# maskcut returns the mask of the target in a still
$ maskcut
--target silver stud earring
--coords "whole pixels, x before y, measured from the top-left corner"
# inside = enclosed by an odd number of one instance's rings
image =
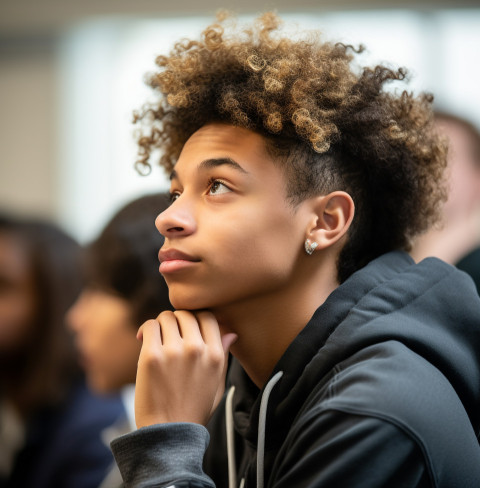
[[[306,239],[305,244],[305,250],[308,255],[312,255],[314,251],[318,245],[318,243],[316,242],[311,243],[309,239]]]

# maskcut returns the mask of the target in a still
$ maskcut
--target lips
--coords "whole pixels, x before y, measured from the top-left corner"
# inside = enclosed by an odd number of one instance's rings
[[[174,249],[167,249],[165,250],[161,249],[158,254],[158,256],[160,263],[159,271],[163,274],[182,270],[191,266],[200,261],[199,259],[185,253],[181,251]]]
[[[165,250],[161,249],[158,254],[159,261],[162,263],[168,261],[180,260],[183,261],[197,262],[200,260],[178,250],[173,249],[169,249]]]

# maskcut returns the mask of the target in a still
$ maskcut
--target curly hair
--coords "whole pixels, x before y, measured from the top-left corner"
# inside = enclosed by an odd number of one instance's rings
[[[362,68],[354,62],[363,49],[340,43],[324,42],[318,33],[310,33],[297,39],[280,34],[281,19],[274,13],[264,13],[248,28],[239,28],[233,16],[222,12],[217,17],[217,21],[204,30],[199,40],[184,39],[177,43],[168,56],[157,56],[156,63],[161,70],[148,76],[147,82],[161,97],[134,114],[134,122],[144,125],[138,136],[139,152],[137,167],[148,167],[152,151],[160,150],[160,164],[167,172],[171,171],[187,139],[202,126],[211,122],[220,122],[246,128],[261,134],[271,155],[281,164],[287,176],[288,197],[294,205],[306,198],[339,190],[348,191],[355,203],[355,217],[338,260],[338,278],[341,283],[355,271],[379,255],[394,249],[410,250],[413,237],[424,231],[437,220],[441,201],[445,199],[444,169],[446,165],[446,145],[434,129],[431,105],[434,97],[426,93],[416,96],[406,91],[399,94],[385,89],[386,83],[405,79],[406,71],[401,68],[395,70],[382,65]]]

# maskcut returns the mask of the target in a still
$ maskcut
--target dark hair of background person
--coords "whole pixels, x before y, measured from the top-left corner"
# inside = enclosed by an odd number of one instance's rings
[[[13,396],[15,403],[22,414],[27,415],[39,407],[58,404],[66,397],[74,380],[81,375],[71,335],[65,326],[64,319],[66,312],[80,293],[82,286],[80,262],[81,248],[75,240],[51,223],[41,221],[13,219],[5,215],[0,215],[0,232],[12,236],[22,249],[30,271],[35,295],[35,310],[32,327],[20,346],[13,351],[2,351],[0,362],[0,372],[2,395]]]
[[[138,326],[146,320],[157,316],[161,310],[174,310],[168,300],[168,287],[159,272],[158,252],[164,240],[155,227],[155,220],[158,214],[169,205],[169,197],[165,194],[151,194],[137,199],[123,207],[112,219],[97,238],[87,248],[85,257],[87,286],[100,289],[119,296],[127,300],[132,306],[134,323]]]

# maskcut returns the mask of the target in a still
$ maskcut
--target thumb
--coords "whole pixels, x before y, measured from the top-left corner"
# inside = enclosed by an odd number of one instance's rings
[[[232,344],[235,343],[238,338],[237,334],[233,333],[227,333],[221,337],[221,340],[224,352],[227,355]]]
[[[225,380],[227,373],[229,361],[228,358],[229,354],[229,350],[231,346],[238,338],[237,334],[233,333],[228,333],[224,335],[223,335],[221,339],[222,340],[222,344],[225,356],[224,366],[222,376],[223,380],[226,381]]]

